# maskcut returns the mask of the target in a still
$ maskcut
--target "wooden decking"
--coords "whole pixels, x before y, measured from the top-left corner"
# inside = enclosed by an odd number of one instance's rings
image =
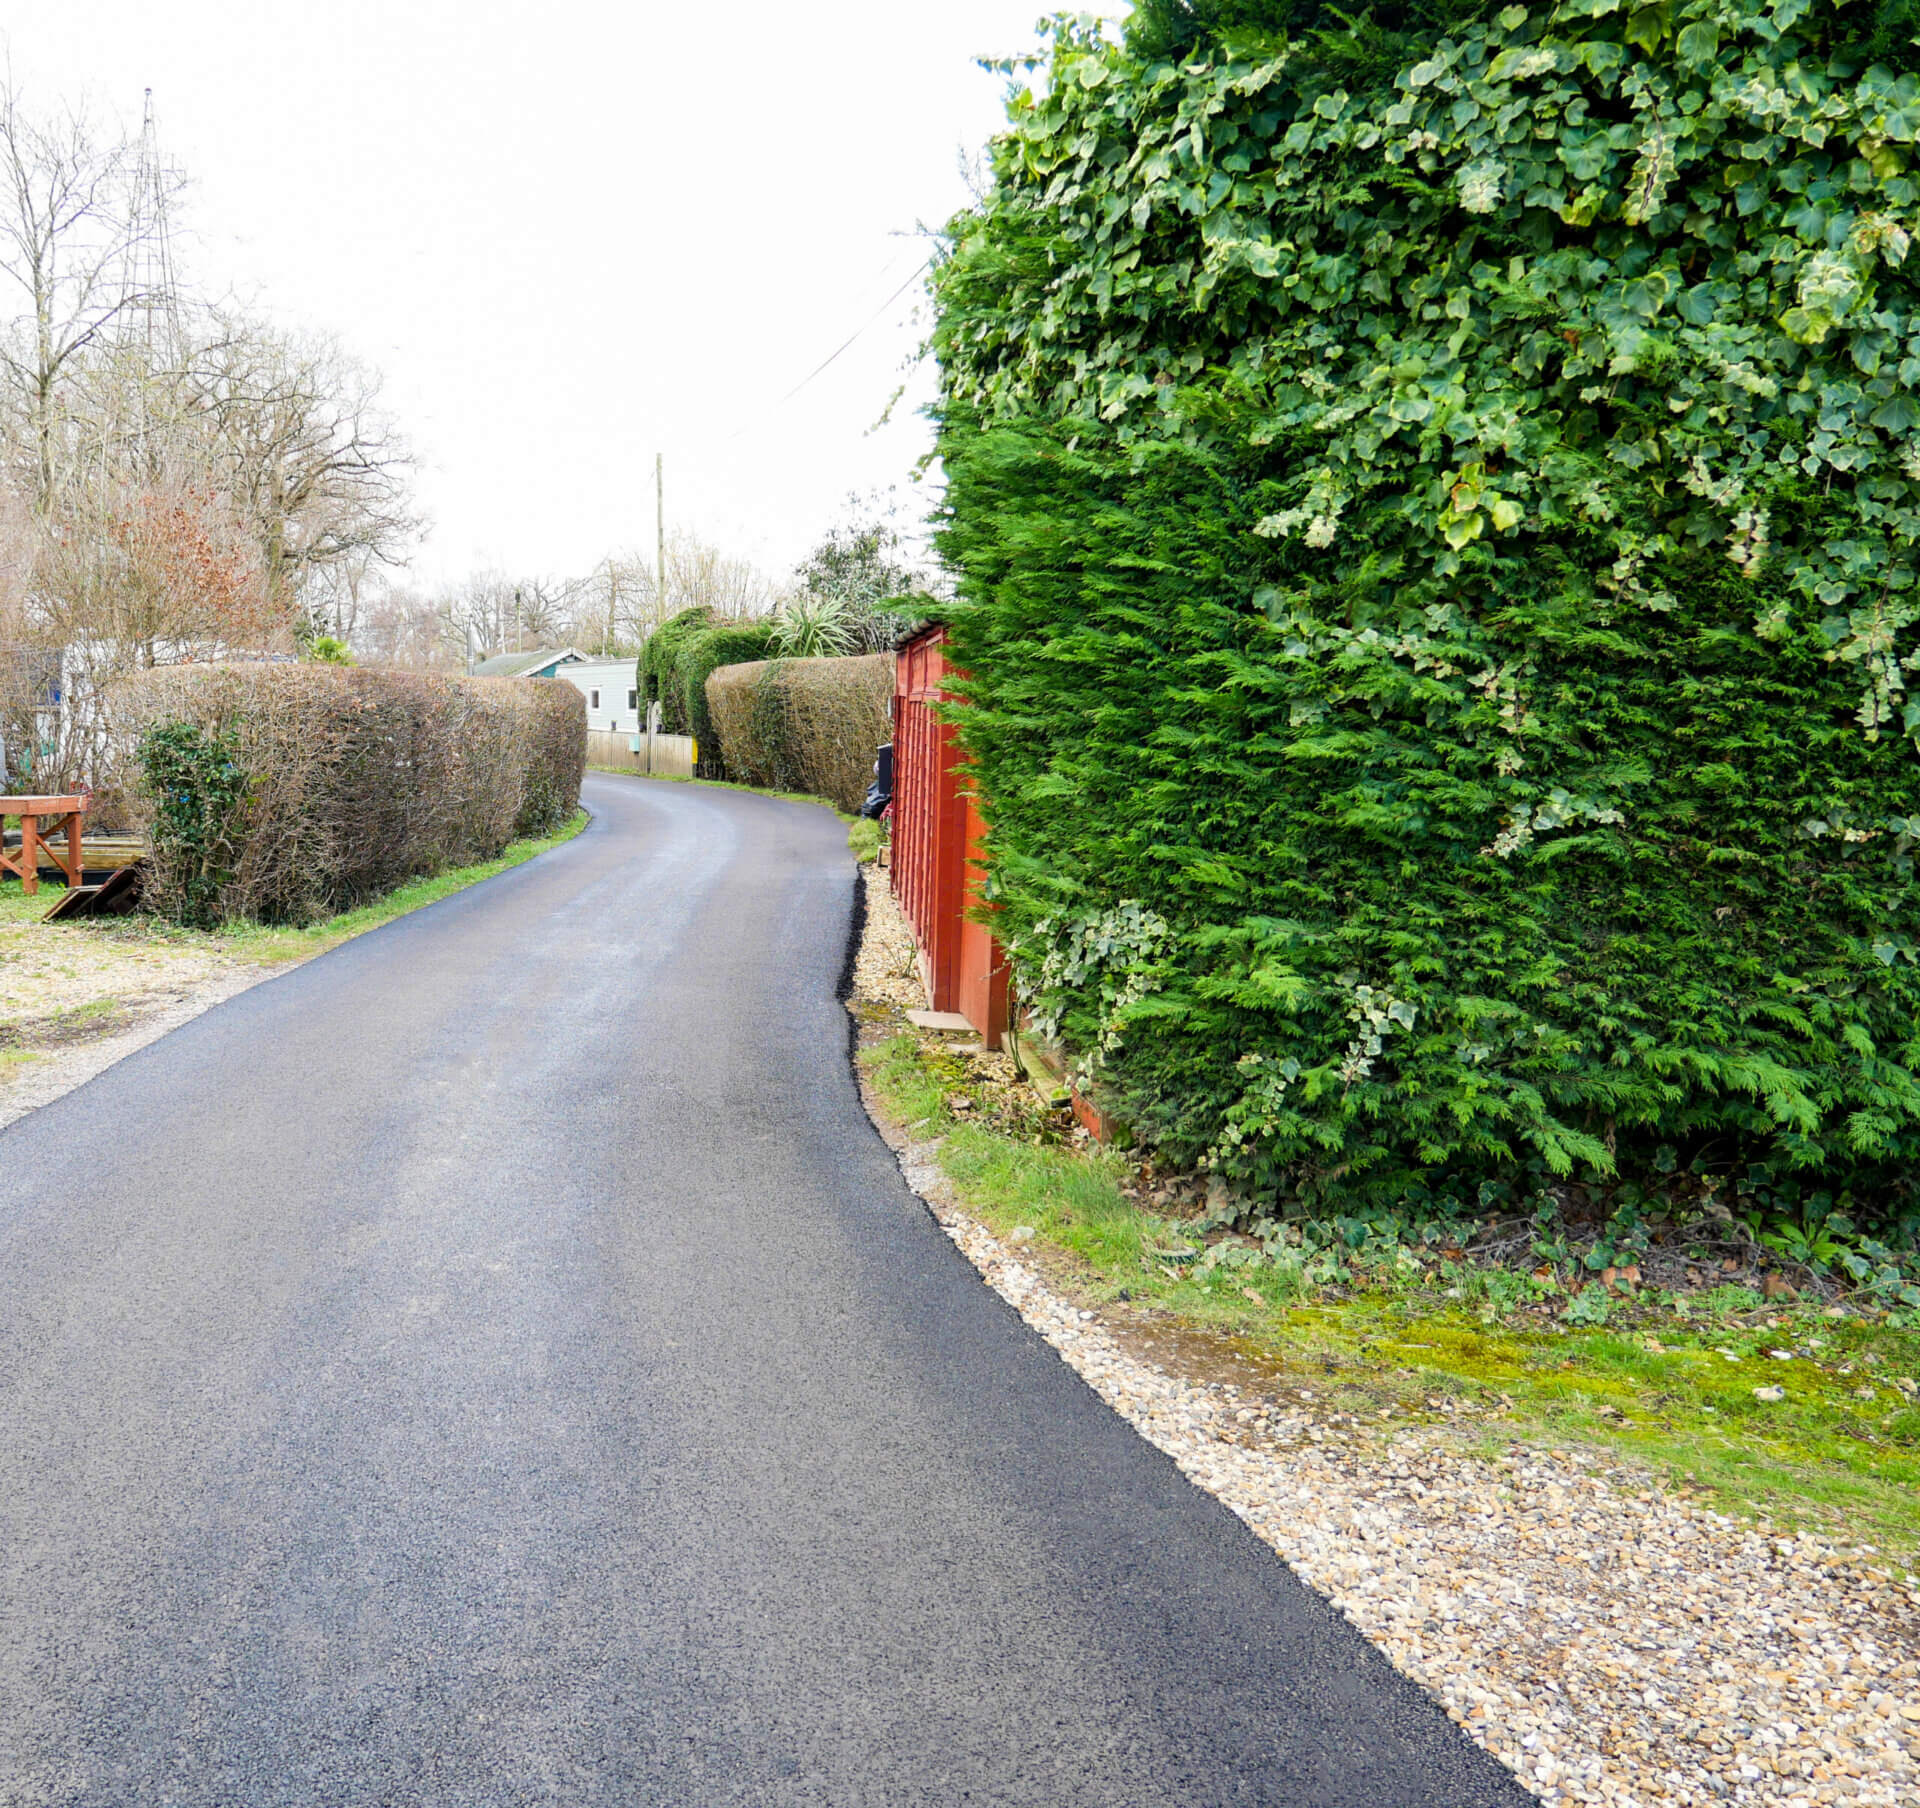
[[[143,839],[129,836],[101,835],[85,832],[82,838],[81,866],[84,872],[106,874],[138,863],[148,857],[149,847]],[[62,874],[62,868],[49,849],[42,847],[38,864],[39,871],[44,875]],[[5,848],[10,854],[21,846],[21,836],[16,829],[5,835]]]

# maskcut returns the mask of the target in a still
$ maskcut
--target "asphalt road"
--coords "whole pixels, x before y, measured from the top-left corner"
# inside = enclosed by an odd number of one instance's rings
[[[331,1808],[409,1804],[755,1804],[1488,1808],[1531,1800],[1226,1513],[1130,1431],[975,1276],[911,1194],[859,1106],[836,989],[855,884],[841,826],[827,811],[718,790],[596,777],[590,830],[546,857],[373,933],[218,1008],[0,1135],[0,1803]]]

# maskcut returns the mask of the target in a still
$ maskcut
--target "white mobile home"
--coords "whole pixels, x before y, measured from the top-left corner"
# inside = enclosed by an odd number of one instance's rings
[[[636,661],[630,656],[624,659],[604,660],[584,659],[561,666],[552,674],[573,684],[586,697],[589,732],[635,735],[643,728],[636,685]]]

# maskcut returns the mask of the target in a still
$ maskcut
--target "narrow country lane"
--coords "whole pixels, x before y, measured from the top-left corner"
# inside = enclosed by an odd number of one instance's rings
[[[841,825],[826,811],[722,790],[596,777],[590,830],[563,848],[243,994],[0,1134],[0,1806],[745,1805],[1486,1808],[1530,1799],[1244,1529],[1111,1414],[975,1275],[909,1192],[858,1102],[835,985],[846,953],[855,880]]]

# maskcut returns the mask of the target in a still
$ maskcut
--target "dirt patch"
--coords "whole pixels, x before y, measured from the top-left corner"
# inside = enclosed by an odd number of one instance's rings
[[[0,923],[0,1126],[9,1123],[88,1080],[128,1054],[272,974],[258,963],[144,933],[132,926],[99,927],[18,920]]]

